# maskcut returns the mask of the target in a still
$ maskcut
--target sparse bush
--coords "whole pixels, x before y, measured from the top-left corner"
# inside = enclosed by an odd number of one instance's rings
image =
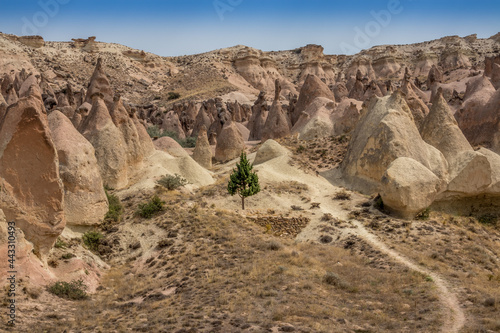
[[[335,200],[350,200],[351,198],[351,194],[348,193],[344,190],[341,191],[336,193],[334,197]]]
[[[376,195],[378,196],[374,199],[373,206],[375,208],[382,212],[384,212],[384,204],[382,199],[380,195]]]
[[[158,196],[153,196],[150,201],[145,203],[139,204],[136,214],[144,218],[150,218],[156,214],[164,209],[164,206],[165,202],[161,200]]]
[[[163,130],[162,130],[157,126],[155,125],[147,127],[147,131],[148,133],[151,138],[154,138],[169,137],[175,140],[180,145],[184,148],[194,148],[196,145],[197,138],[193,137],[188,137],[184,139],[179,138],[177,133],[173,131]]]
[[[333,219],[333,215],[330,213],[326,213],[322,216],[321,221],[325,221],[325,222],[329,221]]]
[[[292,205],[291,208],[292,210],[299,211],[304,210],[302,207],[294,205]]]
[[[48,291],[53,294],[59,297],[74,300],[81,300],[87,298],[88,296],[86,292],[87,286],[83,282],[83,280],[74,280],[68,283],[69,282],[58,281],[48,287]]]
[[[193,137],[188,137],[184,139],[177,139],[176,141],[184,148],[194,148],[196,145],[197,138]]]
[[[109,224],[118,222],[121,220],[124,209],[118,196],[117,196],[113,194],[109,194],[107,190],[105,190],[105,191],[109,204],[108,212],[106,214],[104,218],[104,222]]]
[[[430,216],[430,208],[429,208],[424,209],[424,210],[417,214],[415,218],[418,220],[428,220]]]
[[[158,138],[162,136],[163,132],[158,126],[154,125],[153,126],[149,126],[147,129],[147,132],[151,138]]]
[[[323,276],[323,281],[327,284],[337,287],[341,289],[350,289],[350,287],[348,283],[343,280],[336,274],[332,272],[328,272]]]
[[[104,237],[100,232],[96,231],[87,231],[82,237],[84,243],[87,248],[92,251],[95,252],[97,251],[101,241]]]
[[[162,249],[163,248],[172,246],[174,243],[174,241],[170,239],[165,239],[158,242],[157,247],[158,249]]]
[[[157,181],[157,184],[162,186],[169,190],[173,190],[183,186],[187,184],[188,183],[186,179],[182,178],[180,175],[176,174],[174,176],[170,175],[166,175]]]
[[[277,251],[281,249],[282,247],[281,243],[277,242],[279,241],[272,240],[267,244],[267,248],[272,251]]]
[[[64,259],[70,259],[74,257],[75,257],[75,255],[71,253],[66,253],[62,255],[61,258]]]
[[[174,92],[169,92],[168,94],[168,98],[166,99],[171,100],[179,99],[182,96],[178,93]]]
[[[306,149],[303,145],[299,145],[299,147],[297,149],[297,153],[301,153],[305,151]]]
[[[62,248],[62,249],[67,247],[67,243],[66,243],[59,238],[58,237],[54,246],[56,247],[54,248]]]
[[[498,222],[498,216],[494,214],[482,214],[478,219],[478,221],[482,224],[494,226],[496,226]]]

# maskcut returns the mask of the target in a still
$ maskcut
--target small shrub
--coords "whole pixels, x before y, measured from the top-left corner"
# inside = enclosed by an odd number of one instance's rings
[[[70,259],[74,257],[75,257],[75,255],[71,253],[66,253],[62,255],[61,258],[64,259]]]
[[[170,239],[165,239],[158,242],[157,247],[158,249],[162,249],[163,248],[172,246],[174,243],[174,241]]]
[[[121,222],[120,221],[122,217],[124,209],[118,196],[117,196],[113,194],[109,194],[107,190],[105,190],[105,191],[109,204],[108,212],[106,214],[104,218],[104,222],[111,223]]]
[[[169,92],[168,94],[168,98],[166,99],[171,100],[179,99],[182,96],[178,93],[174,92]]]
[[[430,208],[429,208],[424,209],[424,210],[417,214],[415,218],[418,220],[428,220],[430,216]]]
[[[136,214],[144,218],[150,218],[156,214],[164,209],[164,206],[165,202],[161,200],[158,196],[153,196],[150,201],[145,203],[139,204]]]
[[[380,195],[377,195],[377,196],[374,200],[373,204],[374,208],[378,209],[379,211],[384,212],[384,204],[382,199]]]
[[[74,280],[70,282],[64,282],[60,281],[56,282],[48,287],[48,291],[53,294],[59,297],[74,300],[79,300],[87,298],[88,296],[86,292],[87,286],[83,282],[83,280]]]
[[[54,248],[59,248],[63,249],[67,247],[67,243],[66,243],[59,238],[58,237],[54,246],[56,247]]]
[[[95,252],[97,251],[101,241],[104,237],[100,232],[96,231],[87,231],[82,237],[84,243],[87,248],[92,251]]]
[[[177,139],[176,141],[184,148],[194,148],[196,145],[197,138],[193,137],[188,137],[184,139]]]
[[[51,259],[48,261],[48,265],[53,268],[57,268],[59,263],[58,263],[57,259]]]
[[[329,221],[333,219],[333,215],[330,213],[326,213],[322,216],[321,221],[325,221],[325,222]]]
[[[299,145],[299,147],[297,149],[297,153],[301,153],[305,151],[306,149],[303,145]]]
[[[322,235],[321,237],[320,235],[319,241],[323,244],[327,244],[332,242],[333,240],[333,238],[331,236],[327,235]]]
[[[304,210],[302,207],[294,205],[292,205],[291,208],[292,210],[299,211]]]
[[[494,214],[483,214],[485,215],[481,215],[478,219],[478,221],[482,224],[495,226],[497,224],[498,220],[498,216],[497,216]]]
[[[341,191],[336,193],[334,197],[335,200],[350,200],[351,198],[351,194],[348,193],[344,190]]]
[[[186,179],[182,178],[180,175],[176,174],[174,176],[170,175],[167,175],[163,177],[159,180],[158,179],[157,184],[162,186],[166,188],[168,190],[173,190],[183,186],[187,184],[188,183]]]
[[[267,244],[267,248],[272,251],[277,251],[281,249],[282,247],[281,243],[277,242],[279,241],[272,240]]]
[[[151,138],[157,138],[161,137],[163,132],[158,126],[154,125],[153,126],[149,126],[147,129],[147,132]]]
[[[324,283],[337,287],[341,289],[350,289],[350,287],[348,283],[343,280],[336,274],[332,272],[327,272],[323,278]]]

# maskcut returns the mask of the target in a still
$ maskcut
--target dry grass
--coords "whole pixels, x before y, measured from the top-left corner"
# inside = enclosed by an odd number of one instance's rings
[[[369,331],[420,332],[433,332],[439,327],[438,303],[431,284],[424,277],[394,265],[389,270],[370,267],[366,258],[340,246],[296,243],[291,240],[274,238],[248,220],[228,211],[198,206],[195,212],[181,203],[190,200],[202,202],[202,196],[185,198],[179,203],[178,197],[171,194],[162,198],[170,209],[165,214],[152,220],[174,243],[168,247],[144,252],[142,256],[117,250],[115,257],[129,257],[128,263],[115,265],[102,280],[103,289],[90,300],[75,305],[79,314],[74,327],[82,331],[109,331],[116,330],[181,332],[180,330],[206,332],[237,332],[254,327],[258,332],[289,323],[301,332],[342,332],[358,327]],[[324,282],[326,274],[335,274],[342,283],[332,284]],[[120,228],[127,229],[126,222]]]
[[[376,225],[372,230],[386,242],[394,246],[396,250],[402,253],[422,266],[440,274],[451,283],[453,291],[458,294],[459,301],[465,308],[466,313],[469,317],[463,332],[473,332],[500,331],[499,313],[500,309],[500,246],[500,229],[479,223],[476,218],[454,216],[436,213],[432,213],[429,221],[413,221],[413,223],[391,219],[377,222],[369,217],[365,222],[367,226]]]

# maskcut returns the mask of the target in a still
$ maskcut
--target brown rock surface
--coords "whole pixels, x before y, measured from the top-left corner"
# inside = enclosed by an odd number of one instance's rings
[[[85,99],[85,102],[92,103],[92,96],[96,93],[101,93],[105,102],[109,105],[112,105],[113,101],[113,92],[111,88],[109,80],[103,68],[103,62],[102,58],[98,58],[93,75],[92,75]]]
[[[297,122],[301,115],[303,111],[305,111],[308,105],[312,103],[317,97],[321,97],[329,99],[335,103],[335,97],[326,84],[322,82],[319,78],[313,75],[308,75],[301,89],[298,101],[295,107],[295,112],[291,115],[291,119],[292,127]]]
[[[283,137],[290,135],[291,122],[286,112],[282,108],[279,98],[281,92],[281,88],[279,80],[276,80],[275,85],[275,98],[271,107],[263,129],[262,141],[266,141],[268,139],[275,139]]]
[[[225,123],[221,132],[220,136],[217,137],[217,143],[215,151],[215,159],[220,162],[228,161],[236,158],[240,156],[241,152],[245,150],[245,144],[234,122],[230,121]]]
[[[63,184],[59,175],[59,166],[57,154],[48,125],[39,87],[32,86],[28,95],[9,107],[6,116],[0,125],[0,175],[2,179],[0,199],[0,207],[4,212],[8,220],[17,220],[17,225],[24,233],[27,240],[33,243],[34,249],[39,256],[44,258],[64,228],[66,221],[64,215],[64,195]]]

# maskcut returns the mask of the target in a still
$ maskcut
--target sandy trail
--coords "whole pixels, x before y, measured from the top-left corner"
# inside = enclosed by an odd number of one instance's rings
[[[457,333],[461,330],[465,323],[465,314],[461,307],[455,294],[449,289],[448,284],[445,279],[433,272],[419,266],[412,261],[396,251],[392,249],[375,235],[367,230],[360,221],[352,220],[353,228],[345,229],[342,231],[347,235],[351,234],[359,237],[366,241],[375,249],[386,255],[394,261],[399,263],[407,267],[412,270],[430,277],[436,285],[440,302],[444,305],[443,310],[443,324],[441,332],[446,333]],[[321,213],[330,213],[333,217],[344,220],[348,219],[348,212],[340,207],[336,202],[332,201],[331,197],[332,193],[330,188],[326,187],[312,189],[311,194],[311,199],[316,202],[321,202]]]
[[[441,332],[446,333],[457,333],[461,330],[465,323],[465,314],[461,307],[455,294],[449,289],[448,284],[445,279],[433,272],[419,266],[409,259],[392,249],[375,235],[367,230],[360,221],[352,220],[353,228],[342,230],[347,235],[355,235],[365,240],[374,248],[387,256],[393,260],[407,267],[412,270],[431,277],[438,290],[438,296],[443,306],[443,324]],[[345,220],[347,220],[347,211],[339,207],[337,203],[332,201],[330,189],[324,187],[322,188],[316,188],[311,191],[311,197],[313,201],[321,203],[321,209],[322,213],[330,213],[334,217]]]
[[[394,261],[399,263],[407,267],[412,270],[430,277],[433,281],[437,288],[438,297],[443,305],[443,324],[441,332],[446,333],[458,333],[463,327],[465,323],[465,315],[458,301],[457,297],[450,289],[446,280],[439,275],[427,269],[421,267],[395,250],[391,248],[375,235],[367,230],[360,221],[351,220],[353,228],[342,229],[346,236],[350,234],[360,237],[367,242],[375,249],[381,252]],[[284,180],[293,180],[309,185],[309,194],[312,202],[320,203],[320,210],[315,212],[322,214],[329,213],[334,217],[341,220],[348,220],[348,213],[349,211],[340,206],[338,201],[332,201],[332,195],[342,189],[333,185],[325,178],[307,174],[289,165],[287,156],[282,156],[257,167],[259,171],[259,177],[270,179],[277,181]],[[315,229],[319,220],[317,218],[315,223],[313,220],[296,238],[298,241],[317,240],[319,235]]]

